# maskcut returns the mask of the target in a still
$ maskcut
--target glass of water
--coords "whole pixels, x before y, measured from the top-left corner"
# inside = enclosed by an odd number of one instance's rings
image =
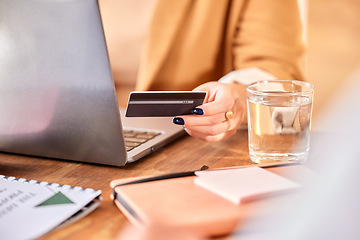
[[[306,162],[309,152],[312,106],[314,91],[314,86],[306,82],[294,80],[268,80],[266,81],[260,81],[252,83],[246,86],[247,92],[248,123],[249,151],[251,160],[256,163],[285,162],[283,161],[298,162]]]

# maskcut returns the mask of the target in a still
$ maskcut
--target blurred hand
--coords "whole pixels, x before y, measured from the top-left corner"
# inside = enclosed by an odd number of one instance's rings
[[[203,105],[199,106],[193,111],[195,115],[186,115],[174,118],[174,123],[184,125],[186,132],[190,135],[204,141],[217,141],[225,139],[235,134],[240,125],[243,123],[246,113],[246,93],[244,85],[234,83],[208,82],[197,87],[193,91],[206,91],[207,93]],[[231,110],[233,113],[232,117],[228,119],[226,117],[226,112]]]

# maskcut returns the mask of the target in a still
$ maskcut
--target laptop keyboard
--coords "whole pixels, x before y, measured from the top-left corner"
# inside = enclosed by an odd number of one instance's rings
[[[124,138],[125,139],[126,151],[129,151],[137,147],[155,137],[161,134],[160,132],[139,131],[137,130],[125,130],[124,128],[123,132]]]

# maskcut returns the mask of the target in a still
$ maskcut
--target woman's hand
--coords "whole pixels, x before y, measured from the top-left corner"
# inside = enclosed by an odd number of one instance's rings
[[[173,122],[176,124],[183,125],[188,134],[204,141],[217,141],[225,139],[235,134],[237,130],[244,120],[246,115],[246,93],[244,85],[233,83],[208,82],[197,87],[193,91],[206,91],[207,93],[203,105],[199,106],[193,110],[194,115],[186,115],[174,118]],[[232,117],[230,112],[226,118],[226,113],[232,111]]]

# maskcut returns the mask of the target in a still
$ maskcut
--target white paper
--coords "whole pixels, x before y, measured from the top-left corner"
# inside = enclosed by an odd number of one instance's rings
[[[35,239],[55,228],[81,209],[95,198],[100,195],[101,191],[97,191],[90,189],[72,188],[69,186],[59,186],[58,184],[36,183],[36,181],[31,182],[21,182],[12,180],[8,180],[0,178],[0,239]],[[60,192],[73,202],[72,203],[58,204],[54,204],[43,206],[37,206],[58,193]]]
[[[246,168],[242,168],[221,170],[203,171],[198,171],[194,173],[198,176],[195,179],[195,183],[223,197],[236,204],[240,203],[242,199],[263,195],[265,194],[288,190],[299,187],[300,185],[290,180],[270,172],[262,168],[256,167],[250,167]]]

